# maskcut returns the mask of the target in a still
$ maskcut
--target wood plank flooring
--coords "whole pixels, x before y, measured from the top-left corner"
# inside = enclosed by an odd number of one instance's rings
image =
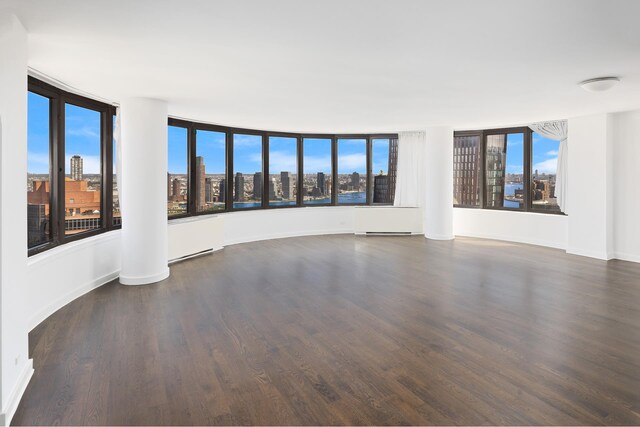
[[[558,250],[462,237],[445,243],[418,237],[321,236],[284,239],[231,246],[220,252],[172,265],[170,278],[156,285],[127,287],[112,282],[74,301],[40,324],[29,337],[36,370],[13,420],[13,425],[131,425],[258,424],[262,425],[465,424],[640,425],[640,265],[621,261],[605,262],[566,254]]]

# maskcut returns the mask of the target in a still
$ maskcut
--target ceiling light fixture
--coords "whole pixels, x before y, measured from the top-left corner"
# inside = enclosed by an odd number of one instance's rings
[[[580,86],[584,89],[591,92],[600,92],[608,90],[612,88],[619,83],[620,79],[617,77],[600,77],[586,80],[579,83]]]

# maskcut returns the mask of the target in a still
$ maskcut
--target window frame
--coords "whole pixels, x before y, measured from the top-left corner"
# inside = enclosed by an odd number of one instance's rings
[[[368,134],[367,151],[367,205],[372,206],[393,206],[393,202],[385,203],[373,203],[374,182],[373,159],[373,141],[380,139],[389,139],[389,155],[391,155],[391,139],[398,139],[398,134]],[[387,171],[388,176],[391,171]]]
[[[531,188],[532,154],[533,147],[532,140],[533,131],[528,127],[523,126],[519,127],[515,127],[475,130],[455,131],[454,136],[481,136],[480,157],[481,170],[478,185],[481,186],[479,193],[480,199],[478,206],[457,205],[453,205],[454,208],[470,209],[483,209],[496,211],[519,212],[537,213],[555,215],[567,215],[560,211],[543,210],[534,208],[532,202]],[[487,137],[491,135],[502,135],[516,134],[523,133],[523,181],[524,201],[521,208],[491,207],[487,205],[486,170],[486,157]]]
[[[169,221],[195,216],[206,215],[216,215],[222,213],[280,209],[303,208],[321,208],[331,206],[389,206],[393,203],[372,203],[373,195],[369,190],[373,178],[372,171],[372,139],[398,139],[398,133],[352,134],[300,133],[263,130],[224,126],[169,117],[167,125],[186,128],[188,133],[188,177],[187,212],[178,215],[168,216]],[[197,130],[210,131],[224,133],[226,142],[225,209],[213,212],[209,211],[197,212],[194,195],[196,190],[196,172],[195,167],[197,139],[196,134]],[[262,137],[262,158],[263,188],[260,206],[248,208],[233,208],[234,164],[233,139],[235,134],[253,135]],[[367,171],[367,202],[361,204],[347,203],[337,204],[337,149],[338,139],[366,139]],[[268,182],[270,173],[269,166],[269,137],[278,137],[295,138],[297,145],[297,192],[295,205],[269,205]],[[331,202],[326,204],[304,204],[303,190],[304,184],[304,138],[325,139],[331,140]]]
[[[113,116],[116,112],[115,106],[63,90],[33,77],[28,75],[28,91],[50,99],[49,129],[50,175],[50,218],[51,240],[28,249],[28,257],[58,246],[121,228],[121,225],[113,225]],[[92,110],[100,113],[100,166],[101,178],[100,189],[101,193],[100,228],[70,235],[66,235],[65,231],[65,144],[66,119],[65,110],[66,103],[72,105]]]

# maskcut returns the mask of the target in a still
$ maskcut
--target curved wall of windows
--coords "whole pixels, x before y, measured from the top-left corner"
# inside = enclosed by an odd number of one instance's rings
[[[397,153],[397,134],[372,134],[352,135],[285,133],[226,127],[169,118],[168,123],[169,145],[168,149],[169,169],[167,187],[168,218],[172,219],[209,213],[316,206],[357,205],[393,205],[396,175]]]

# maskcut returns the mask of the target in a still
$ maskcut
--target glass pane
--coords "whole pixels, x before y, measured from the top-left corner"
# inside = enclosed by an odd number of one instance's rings
[[[50,128],[49,124],[50,110],[50,99],[34,93],[28,92],[28,171],[27,175],[28,225],[28,247],[31,248],[51,240],[50,216]]]
[[[366,203],[366,180],[367,172],[366,139],[338,139],[338,177],[338,204],[362,204]]]
[[[297,189],[297,139],[289,137],[275,137],[271,136],[269,140],[269,202],[270,206],[281,206],[296,205]]]
[[[487,135],[486,159],[487,207],[501,207],[513,209],[521,208],[524,201],[523,176],[523,144],[524,136],[521,132],[513,134]]]
[[[258,135],[233,134],[233,166],[234,170],[233,195],[233,207],[237,209],[261,207],[263,185],[262,164],[262,137]]]
[[[196,130],[196,205],[198,212],[209,211],[220,211],[225,209],[226,165],[226,134],[222,132],[218,132],[202,130]]]
[[[324,204],[331,204],[332,173],[331,146],[332,142],[331,139],[314,138],[303,138],[303,186],[303,204],[309,205]]]
[[[531,185],[532,193],[532,208],[536,210],[541,210],[553,212],[560,212],[555,194],[556,176],[559,145],[560,141],[546,138],[537,133],[533,133],[532,138],[532,181]]]
[[[64,199],[65,217],[65,234],[69,235],[100,228],[101,224],[101,133],[100,112],[69,104],[65,104],[65,195]]]
[[[112,222],[114,226],[121,225],[121,216],[120,212],[119,199],[117,173],[117,142],[114,136],[113,141],[113,151],[112,155],[113,167],[113,193],[112,191],[113,199],[113,217]],[[114,114],[113,119],[113,124],[114,134],[115,136],[116,124],[116,117]]]
[[[168,197],[167,206],[169,217],[186,213],[188,201],[188,177],[187,173],[188,161],[188,156],[187,129],[174,126],[168,126],[168,162],[167,193]]]
[[[373,173],[372,199],[373,203],[380,204],[393,204],[395,191],[396,170],[397,162],[397,139],[391,139],[386,138],[382,139],[372,139],[372,175]]]
[[[481,143],[481,135],[454,136],[454,158],[453,162],[454,206],[478,207],[480,203],[480,185],[481,163],[480,159]]]

